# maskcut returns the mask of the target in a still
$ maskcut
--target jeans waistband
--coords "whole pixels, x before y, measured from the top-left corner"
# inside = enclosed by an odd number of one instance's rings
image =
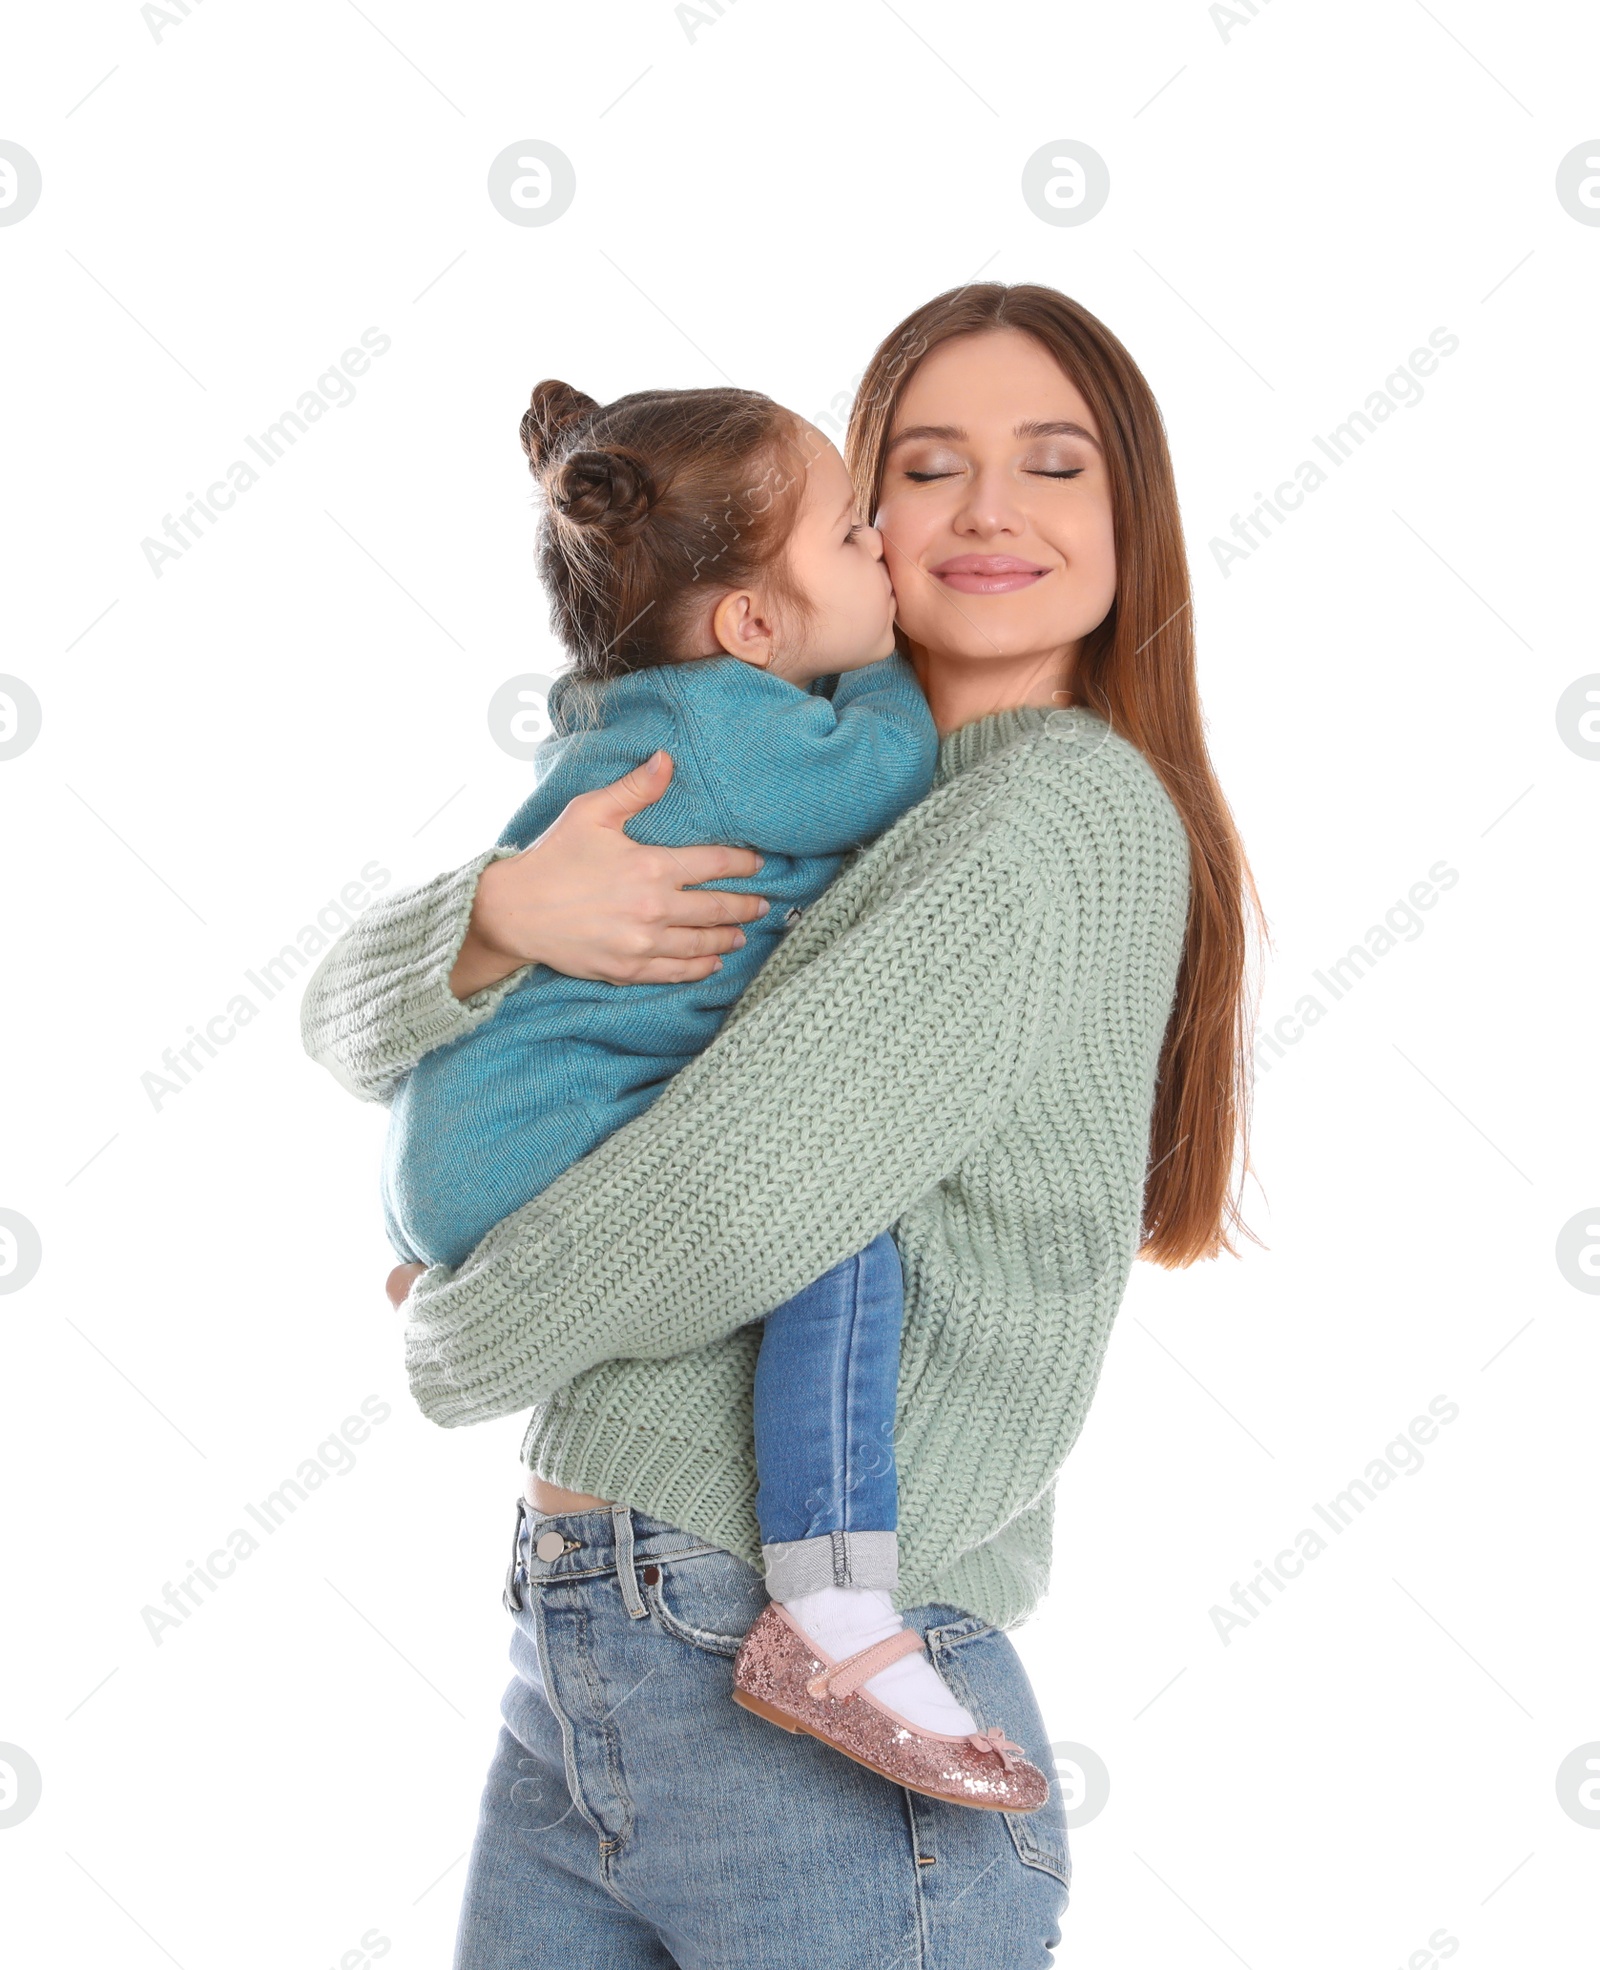
[[[642,1619],[647,1613],[640,1591],[639,1573],[647,1564],[669,1558],[682,1559],[722,1551],[712,1542],[621,1504],[571,1513],[541,1514],[519,1493],[510,1559],[502,1599],[509,1612],[524,1609],[523,1593],[617,1573],[629,1615]]]

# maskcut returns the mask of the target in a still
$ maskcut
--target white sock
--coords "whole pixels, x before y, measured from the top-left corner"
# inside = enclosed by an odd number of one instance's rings
[[[809,1636],[836,1662],[901,1631],[906,1624],[885,1590],[832,1586],[780,1603]],[[861,1687],[921,1729],[961,1736],[976,1731],[976,1722],[952,1694],[925,1653],[903,1657],[869,1678]]]

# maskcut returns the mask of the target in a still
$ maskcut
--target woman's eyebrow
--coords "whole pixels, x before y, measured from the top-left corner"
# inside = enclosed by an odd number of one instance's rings
[[[956,442],[966,441],[967,433],[963,428],[955,426],[922,425],[905,429],[895,434],[885,447],[886,452],[904,442],[929,439]]]
[[[1015,427],[1014,435],[1019,438],[1034,438],[1058,435],[1077,436],[1101,449],[1099,442],[1086,428],[1075,422],[1063,420],[1055,421],[1025,420]],[[968,433],[961,427],[950,425],[922,425],[905,429],[895,434],[884,448],[886,454],[900,444],[916,440],[938,440],[958,443],[967,441]]]
[[[1098,440],[1084,427],[1072,421],[1039,421],[1031,420],[1018,424],[1014,434],[1020,438],[1027,438],[1063,435],[1080,437],[1100,449]]]

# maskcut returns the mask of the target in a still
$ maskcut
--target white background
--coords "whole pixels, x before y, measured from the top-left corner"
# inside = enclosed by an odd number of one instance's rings
[[[1248,1212],[1263,1245],[1180,1274],[1137,1265],[1090,1420],[1061,1480],[1053,1594],[1018,1637],[1055,1739],[1091,1746],[1111,1771],[1110,1803],[1078,1832],[1064,1962],[1389,1970],[1447,1930],[1459,1969],[1592,1960],[1597,1832],[1561,1809],[1557,1766],[1599,1735],[1593,1407],[1600,1305],[1557,1270],[1557,1233],[1600,1199],[1593,1147],[1593,828],[1600,767],[1562,744],[1556,700],[1592,672],[1595,229],[1557,203],[1557,163],[1595,135],[1595,28],[1574,10],[1282,0],[1221,25],[1199,0],[1099,9],[743,0],[696,24],[665,0],[424,7],[415,0],[208,0],[155,34],[131,0],[11,15],[0,132],[40,161],[44,197],[0,242],[5,283],[7,656],[44,705],[43,736],[0,770],[10,946],[1,1203],[39,1228],[43,1266],[1,1309],[5,1534],[0,1731],[42,1770],[39,1808],[0,1835],[4,1949],[20,1965],[322,1970],[377,1930],[395,1970],[444,1965],[506,1665],[501,1591],[521,1422],[440,1434],[407,1398],[374,1186],[381,1120],[300,1055],[293,986],[159,1108],[140,1081],[372,860],[398,884],[452,866],[492,840],[527,786],[484,718],[497,685],[557,663],[531,565],[532,503],[515,427],[533,381],[558,374],[594,394],[731,379],[821,413],[906,310],[975,274],[1062,286],[1129,344],[1167,416],[1188,532],[1210,741],[1273,924],[1263,1012],[1275,1021],[1441,857],[1460,880],[1399,946],[1259,1079]],[[140,547],[372,326],[393,346],[290,453],[158,579]],[[1209,546],[1441,326],[1461,345],[1281,531],[1224,576]],[[141,1614],[372,1395],[393,1413],[279,1531],[159,1644]],[[1460,1415],[1267,1611],[1223,1641],[1211,1614],[1439,1395]],[[1062,137],[1094,146],[1112,175],[1107,207],[1081,228],[1045,225],[1020,196],[1024,161]],[[578,195],[550,226],[510,225],[485,195],[489,160],[528,137],[566,151]]]

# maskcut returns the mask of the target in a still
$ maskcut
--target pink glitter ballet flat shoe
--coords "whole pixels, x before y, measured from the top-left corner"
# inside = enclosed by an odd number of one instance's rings
[[[860,1686],[901,1656],[925,1649],[923,1638],[911,1627],[838,1662],[826,1655],[779,1603],[767,1605],[746,1637],[734,1664],[734,1701],[792,1733],[808,1734],[897,1785],[932,1797],[973,1807],[1017,1813],[1036,1811],[1048,1799],[1049,1781],[997,1727],[962,1736],[919,1729]]]

